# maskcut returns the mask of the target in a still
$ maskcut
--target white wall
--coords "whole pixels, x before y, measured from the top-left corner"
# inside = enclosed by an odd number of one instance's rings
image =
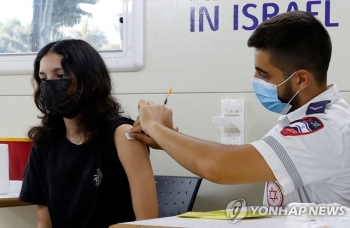
[[[258,6],[248,11],[261,21],[262,4],[266,2],[277,2],[281,12],[285,12],[291,1],[225,0],[149,0],[145,2],[144,41],[144,68],[138,72],[111,73],[115,89],[115,96],[120,100],[127,114],[136,119],[137,114],[137,103],[140,98],[162,103],[168,90],[173,84],[173,94],[169,97],[168,106],[173,109],[175,122],[183,133],[211,141],[220,141],[220,132],[212,123],[212,117],[220,115],[220,99],[246,99],[245,139],[247,143],[260,138],[276,123],[277,115],[268,112],[260,104],[252,91],[250,80],[254,72],[253,50],[246,47],[246,41],[252,32],[241,29],[242,25],[251,26],[252,22],[242,15],[242,7],[251,2]],[[36,110],[31,95],[33,91],[30,82],[30,75],[19,75],[11,76],[1,75],[0,80],[0,133],[0,137],[24,137],[29,127],[38,123]],[[347,54],[350,50],[350,22],[347,15],[350,4],[347,0],[332,0],[330,4],[330,21],[339,23],[339,27],[327,27],[333,41],[333,55],[329,73],[329,83],[336,83],[345,99],[350,103],[350,85],[347,78],[349,67]],[[260,205],[262,201],[263,184],[229,185],[225,186],[203,181],[193,210],[203,211],[223,209],[230,200],[241,198],[246,199],[249,205]],[[0,208],[0,227],[35,227],[36,222],[35,205],[17,208]],[[151,151],[151,158],[155,174],[184,175],[193,175],[181,167],[162,151]],[[219,6],[219,30],[211,31],[204,17],[204,32],[198,32],[198,11],[201,6],[206,6],[213,20],[214,6]],[[320,5],[312,6],[313,11],[318,12],[320,20],[325,21],[326,1],[322,0]],[[239,30],[233,30],[233,5],[239,5]],[[190,7],[196,7],[195,32],[190,32]],[[306,10],[307,0],[296,1],[300,10]]]

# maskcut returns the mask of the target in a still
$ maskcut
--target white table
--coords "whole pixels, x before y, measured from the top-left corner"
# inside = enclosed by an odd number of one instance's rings
[[[6,194],[0,194],[0,199],[5,199],[14,198],[18,198],[19,197],[19,193],[10,193]]]
[[[121,228],[150,226],[171,227],[180,227],[203,228],[300,228],[309,222],[297,221],[289,221],[286,216],[277,216],[275,217],[270,217],[250,219],[245,219],[233,224],[226,220],[195,219],[189,218],[170,217],[154,219],[123,223],[111,226],[110,228]],[[325,220],[324,221],[332,222],[332,228],[350,228],[350,220],[346,219],[340,220],[338,217],[337,219]]]
[[[30,204],[23,202],[18,199],[22,184],[22,181],[12,181],[11,179],[10,184],[10,192],[7,194],[0,194],[0,208],[2,207],[6,207],[21,206],[30,205]]]

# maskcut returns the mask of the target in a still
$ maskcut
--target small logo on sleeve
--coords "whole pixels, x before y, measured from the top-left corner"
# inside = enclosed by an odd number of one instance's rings
[[[274,207],[279,207],[283,205],[284,197],[284,196],[278,183],[274,181],[270,182],[269,182],[266,184],[267,200],[268,205]]]
[[[285,136],[295,136],[308,134],[313,133],[320,130],[324,127],[324,125],[321,120],[316,117],[306,117],[292,122],[281,130],[280,133]]]

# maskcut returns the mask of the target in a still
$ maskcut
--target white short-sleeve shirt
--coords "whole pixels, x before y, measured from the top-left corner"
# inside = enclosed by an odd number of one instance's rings
[[[264,158],[276,177],[277,181],[266,183],[263,204],[270,206],[284,206],[292,202],[337,203],[350,206],[350,106],[340,96],[339,91],[336,85],[331,85],[327,90],[313,99],[308,103],[296,110],[286,115],[280,116],[277,125],[273,128],[260,140],[251,143],[260,153]]]

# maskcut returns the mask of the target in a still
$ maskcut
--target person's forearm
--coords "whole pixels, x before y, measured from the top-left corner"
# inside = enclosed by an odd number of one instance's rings
[[[152,126],[147,129],[148,133],[161,147],[165,151],[181,165],[187,169],[195,174],[203,177],[211,181],[216,182],[219,180],[215,176],[215,171],[217,168],[217,163],[213,161],[215,151],[221,151],[225,150],[225,145],[220,144],[197,139],[193,137],[182,134],[157,123],[153,123]]]
[[[157,123],[152,123],[147,130],[148,134],[173,158],[181,165],[193,173],[215,183],[226,184],[233,184],[248,183],[272,181],[276,180],[273,173],[260,153],[250,144],[236,145],[228,145],[197,139],[177,132],[171,129]]]

